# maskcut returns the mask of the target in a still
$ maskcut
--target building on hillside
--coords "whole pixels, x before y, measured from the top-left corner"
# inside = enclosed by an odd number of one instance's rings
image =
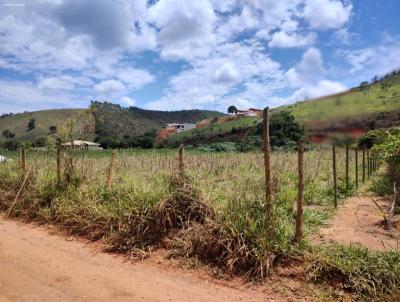
[[[262,115],[262,110],[254,108],[250,108],[246,110],[237,110],[235,114],[237,116],[255,117],[258,117]]]
[[[84,150],[100,150],[102,149],[100,145],[100,144],[97,143],[80,140],[74,140],[72,143],[72,145],[73,149]],[[65,148],[70,148],[71,146],[71,142],[70,142],[62,144],[62,146]]]
[[[196,124],[184,123],[178,124],[180,123],[169,123],[171,124],[167,124],[165,128],[164,126],[164,129],[172,130],[176,132],[174,133],[178,133],[184,131],[185,131],[196,128]]]

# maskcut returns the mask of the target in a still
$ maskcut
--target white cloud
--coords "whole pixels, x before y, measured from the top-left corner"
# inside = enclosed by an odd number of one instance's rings
[[[239,74],[235,66],[235,65],[230,62],[226,62],[217,70],[216,71],[214,75],[214,80],[218,83],[232,83],[237,81],[239,77]]]
[[[222,22],[218,29],[217,33],[219,41],[231,40],[233,36],[246,31],[255,29],[260,26],[259,17],[251,7],[244,5],[240,13],[241,14],[235,14],[229,17],[226,22]]]
[[[305,4],[304,13],[304,18],[308,21],[312,28],[321,29],[334,28],[338,28],[344,25],[349,19],[351,15],[352,8],[352,4],[344,5],[341,0],[306,0]]]
[[[55,91],[43,89],[38,89],[38,87],[27,81],[15,81],[1,80],[0,78],[0,113],[15,112],[23,112],[29,110],[39,110],[57,108],[78,108],[87,106],[87,102],[81,100],[78,95],[65,92],[61,95]]]
[[[115,76],[126,84],[130,86],[130,88],[139,88],[148,83],[150,83],[154,81],[154,76],[151,74],[146,70],[138,69],[130,67],[121,67],[116,69],[115,70]]]
[[[127,96],[123,96],[120,100],[120,102],[127,106],[134,106],[136,103],[137,102],[133,99]]]
[[[327,80],[322,80],[314,85],[306,85],[296,91],[288,98],[291,102],[296,101],[300,101],[305,99],[318,97],[332,94],[344,91],[348,88],[345,86],[338,82]]]
[[[322,79],[325,73],[325,70],[321,53],[318,49],[314,48],[310,48],[304,53],[300,62],[296,67],[289,69],[286,74],[286,77],[290,86],[295,87],[300,87],[304,85],[312,84]]]
[[[350,41],[351,35],[345,26],[351,17],[352,7],[349,0],[210,0],[161,0],[157,1],[137,0],[63,0],[36,0],[21,9],[0,9],[0,66],[27,77],[26,88],[22,87],[22,81],[16,83],[4,82],[2,87],[9,83],[14,96],[18,99],[17,87],[25,94],[35,89],[34,99],[53,104],[50,99],[56,99],[58,106],[71,106],[82,100],[98,96],[127,105],[136,104],[129,96],[131,92],[140,89],[164,76],[169,86],[162,91],[162,97],[146,105],[147,108],[168,109],[197,108],[226,110],[226,105],[232,103],[242,107],[255,106],[277,105],[287,100],[273,95],[288,93],[288,88],[297,89],[296,96],[311,95],[338,90],[344,86],[327,79],[321,52],[315,48],[307,49],[300,62],[285,72],[278,62],[271,59],[267,46],[280,48],[309,47],[318,43],[316,31],[334,28],[336,38]],[[351,63],[353,72],[388,69],[390,64],[398,62],[398,47],[393,43],[384,47],[372,47],[340,53]],[[4,92],[0,101],[6,98],[11,101],[13,96]],[[186,64],[166,62],[166,60],[184,60]]]
[[[278,28],[284,23],[293,19],[294,16],[299,12],[300,6],[303,0],[282,0],[278,1],[274,0],[243,0],[243,2],[254,7],[259,10],[263,12],[263,20],[264,26],[270,29]]]
[[[380,45],[365,48],[346,51],[342,53],[347,61],[352,67],[350,70],[351,73],[359,73],[364,76],[364,80],[375,75],[382,75],[400,67],[400,56],[398,55],[400,52],[400,41],[389,36],[387,36]]]
[[[315,48],[310,48],[304,53],[300,62],[295,67],[288,70],[285,75],[290,86],[297,89],[290,96],[286,98],[286,102],[300,101],[306,98],[313,98],[346,90],[346,86],[336,81],[325,79],[326,72],[321,54],[319,50]]]
[[[107,81],[103,81],[100,83],[95,85],[94,88],[95,91],[103,96],[111,97],[125,93],[126,89],[125,85],[119,81],[115,80],[105,80]]]
[[[284,31],[280,31],[274,33],[269,43],[269,47],[287,48],[302,47],[309,46],[315,42],[317,37],[315,33],[309,33],[305,35],[301,35],[296,33],[289,34]]]
[[[149,9],[149,20],[157,27],[159,31],[157,39],[161,47],[161,57],[165,59],[176,60],[181,59],[192,60],[198,57],[205,57],[210,53],[211,49],[215,42],[214,27],[216,17],[212,4],[207,0],[188,1],[184,0],[160,0]]]
[[[275,89],[282,88],[284,75],[279,64],[271,59],[259,45],[249,45],[242,43],[227,43],[220,46],[217,51],[207,59],[196,60],[192,63],[194,67],[189,67],[185,70],[171,78],[168,89],[165,92],[163,97],[156,101],[148,103],[146,107],[152,109],[170,110],[182,108],[188,109],[199,108],[203,109],[214,108],[222,111],[226,111],[226,104],[238,99],[244,99],[255,105],[260,104],[264,104],[271,95]],[[224,80],[222,85],[220,81],[215,80]]]

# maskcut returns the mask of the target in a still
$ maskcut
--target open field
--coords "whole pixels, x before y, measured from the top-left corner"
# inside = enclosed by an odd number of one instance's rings
[[[22,181],[19,170],[17,152],[4,154],[14,158],[13,162],[3,163],[0,172],[0,208],[8,214],[30,221],[53,224],[66,233],[83,236],[91,240],[101,240],[109,251],[125,253],[140,258],[148,256],[149,252],[162,247],[169,251],[170,256],[195,259],[203,263],[217,267],[223,274],[243,276],[251,280],[264,279],[289,261],[301,265],[294,277],[312,282],[340,282],[325,279],[327,274],[336,274],[331,269],[339,269],[343,275],[343,286],[356,295],[377,296],[392,294],[399,281],[395,276],[400,268],[396,260],[400,255],[395,252],[372,253],[358,247],[323,246],[317,249],[309,245],[308,238],[334,214],[331,167],[331,150],[322,148],[305,153],[305,194],[304,229],[305,236],[300,245],[293,244],[295,217],[295,204],[297,193],[297,154],[292,152],[278,152],[272,154],[273,206],[273,221],[266,220],[264,204],[265,192],[262,153],[211,153],[187,152],[184,156],[184,175],[178,173],[176,152],[172,150],[122,150],[118,153],[112,186],[107,188],[107,173],[110,161],[110,152],[73,152],[73,172],[69,177],[69,183],[65,183],[66,175],[72,171],[66,168],[70,162],[68,152],[63,157],[63,183],[56,187],[55,155],[51,152],[28,152],[27,168],[34,162],[33,172],[23,193],[17,201],[13,202]],[[344,177],[344,149],[338,149],[339,198],[343,199],[352,193],[353,186],[346,187]],[[371,285],[365,284],[365,269],[369,274],[383,274],[389,281],[381,283],[381,275]],[[375,258],[379,260],[377,266],[365,267],[365,262]],[[347,257],[353,263],[351,267],[343,266]],[[350,164],[350,175],[354,180],[354,165]],[[391,265],[392,271],[388,272],[381,266]],[[367,263],[376,265],[376,260]]]

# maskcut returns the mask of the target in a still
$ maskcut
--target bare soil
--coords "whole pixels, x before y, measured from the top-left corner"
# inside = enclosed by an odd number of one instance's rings
[[[163,257],[153,256],[146,260],[133,262],[120,255],[104,253],[100,244],[89,243],[74,237],[66,237],[55,234],[50,234],[48,229],[42,227],[8,219],[0,215],[0,302],[7,301],[115,301],[247,301],[314,301],[304,290],[301,284],[293,280],[274,282],[257,286],[251,284],[233,280],[229,281],[216,279],[198,269],[186,269],[177,267]]]
[[[373,201],[373,197],[384,210],[388,209],[390,202],[387,198],[379,198],[366,195],[361,195],[348,198],[344,203],[344,205],[339,208],[338,212],[326,227],[320,229],[319,233],[311,238],[313,242],[318,243],[333,241],[346,244],[357,243],[376,251],[391,250],[400,250],[400,224],[398,216],[394,222],[394,226],[390,231],[386,229],[383,221],[383,217],[380,211]]]

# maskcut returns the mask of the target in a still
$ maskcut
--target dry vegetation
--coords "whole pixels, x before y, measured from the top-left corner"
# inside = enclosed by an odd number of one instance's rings
[[[11,205],[22,181],[17,156],[13,162],[1,163],[0,178],[0,207],[11,215],[44,223],[51,223],[70,233],[84,236],[93,240],[103,240],[110,251],[122,252],[137,256],[162,246],[168,248],[173,256],[194,257],[205,263],[218,266],[228,274],[239,274],[253,280],[263,278],[274,272],[275,267],[288,261],[300,262],[303,268],[297,278],[318,282],[334,283],[358,295],[376,296],[393,293],[400,281],[400,255],[396,252],[375,254],[358,247],[343,248],[335,246],[316,250],[308,244],[307,237],[332,214],[333,202],[331,149],[321,149],[305,152],[305,204],[314,206],[305,208],[304,217],[305,238],[297,245],[293,244],[297,187],[297,153],[281,152],[271,155],[274,203],[272,221],[265,218],[263,160],[262,153],[185,153],[185,173],[178,172],[177,155],[174,151],[151,151],[145,152],[119,151],[111,188],[107,188],[107,173],[110,162],[110,153],[73,153],[73,171],[67,169],[72,176],[69,183],[63,182],[59,188],[56,184],[55,157],[51,154],[29,155],[28,166],[35,161],[35,168],[21,197],[10,211]],[[352,193],[353,186],[346,187],[344,179],[344,150],[338,151],[339,197],[343,198]],[[372,274],[371,281],[365,282],[367,274]],[[351,165],[350,175],[354,177],[354,165]],[[63,162],[69,162],[67,153]],[[370,260],[379,259],[379,264]],[[391,271],[385,271],[390,264]]]

